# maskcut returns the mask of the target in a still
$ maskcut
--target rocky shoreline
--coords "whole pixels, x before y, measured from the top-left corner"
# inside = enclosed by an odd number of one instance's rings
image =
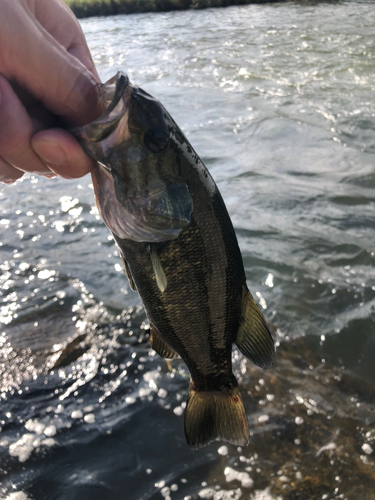
[[[121,14],[141,13],[148,12],[163,12],[177,10],[200,9],[214,7],[225,7],[233,5],[244,5],[254,3],[260,4],[263,3],[271,3],[280,2],[286,0],[64,0],[78,18],[82,18],[94,16],[103,16]]]

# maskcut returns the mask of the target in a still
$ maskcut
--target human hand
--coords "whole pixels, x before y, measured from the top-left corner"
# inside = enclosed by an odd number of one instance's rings
[[[76,139],[67,131],[57,127],[62,124],[73,126],[83,125],[95,119],[101,112],[99,77],[96,71],[80,25],[70,9],[60,0],[0,0],[0,182],[12,183],[26,172],[30,172],[50,177],[57,175],[67,178],[81,177],[93,169],[93,160],[84,153]]]

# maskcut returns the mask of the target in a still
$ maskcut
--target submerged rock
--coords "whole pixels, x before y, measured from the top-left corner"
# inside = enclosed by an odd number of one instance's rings
[[[275,367],[265,373],[247,364],[244,382],[252,379],[253,384],[242,385],[242,390],[247,389],[248,397],[244,399],[253,432],[248,449],[256,459],[252,465],[253,470],[257,468],[261,472],[253,476],[255,489],[259,490],[268,487],[272,498],[280,498],[284,500],[325,499],[340,498],[370,500],[374,499],[373,488],[375,481],[375,458],[372,444],[375,440],[374,424],[375,420],[374,386],[339,367],[322,362],[317,354],[309,349],[308,342],[303,337],[295,340],[282,343],[277,352]],[[269,418],[261,419],[266,414]]]

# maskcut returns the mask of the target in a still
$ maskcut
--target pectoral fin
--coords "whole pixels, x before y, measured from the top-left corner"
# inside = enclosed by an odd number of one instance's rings
[[[161,356],[168,359],[174,359],[178,358],[178,354],[162,339],[160,333],[152,323],[150,323],[150,340],[152,349],[154,350]]]
[[[137,289],[132,276],[131,273],[130,269],[127,262],[123,256],[121,253],[121,255],[122,259],[127,277],[129,281],[130,286],[133,291],[137,291]]]
[[[164,271],[163,267],[157,252],[157,246],[154,244],[150,244],[150,250],[151,260],[152,264],[157,285],[160,291],[163,293],[167,287],[167,278]]]
[[[272,364],[274,359],[275,353],[274,343],[269,329],[262,313],[248,290],[246,288],[242,302],[242,310],[240,326],[235,343],[241,352],[248,358],[257,365],[263,368],[269,368]]]
[[[150,198],[149,211],[152,218],[152,223],[158,228],[168,230],[178,229],[180,230],[188,226],[191,221],[191,217],[193,209],[193,202],[187,184],[183,183],[172,183],[164,188],[164,189]]]

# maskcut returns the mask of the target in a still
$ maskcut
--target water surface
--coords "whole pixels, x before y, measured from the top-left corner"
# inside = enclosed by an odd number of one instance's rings
[[[90,177],[72,181],[26,177],[12,186],[0,187],[0,396],[0,496],[9,500],[94,499],[154,500],[239,499],[322,499],[373,500],[375,479],[375,171],[375,65],[375,10],[372,2],[288,3],[89,19],[81,22],[103,82],[121,68],[129,73],[131,80],[158,98],[172,114],[210,170],[221,191],[233,221],[244,260],[249,287],[274,329],[278,346],[276,365],[265,373],[233,351],[235,373],[240,382],[251,429],[251,443],[243,449],[217,442],[196,453],[187,448],[183,433],[183,413],[189,374],[181,361],[172,361],[172,369],[150,349],[147,339],[147,321],[138,295],[130,290],[117,249],[96,211]]]

